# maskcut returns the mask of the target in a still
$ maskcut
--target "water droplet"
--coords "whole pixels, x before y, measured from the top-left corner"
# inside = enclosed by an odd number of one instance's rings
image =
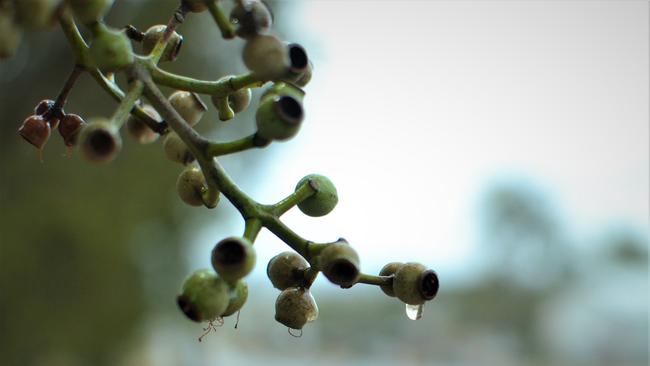
[[[422,318],[423,308],[423,304],[418,305],[414,305],[406,304],[406,314],[410,320],[418,320]]]

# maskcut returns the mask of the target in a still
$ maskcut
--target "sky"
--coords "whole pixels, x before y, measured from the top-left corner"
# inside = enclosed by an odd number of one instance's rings
[[[308,173],[322,173],[336,184],[340,200],[335,210],[324,218],[310,218],[295,210],[287,214],[284,220],[300,234],[317,242],[344,237],[359,251],[364,272],[376,273],[383,264],[393,261],[420,261],[450,278],[461,277],[482,255],[479,207],[486,190],[501,182],[515,182],[535,188],[546,196],[579,245],[590,245],[591,239],[611,227],[627,225],[648,235],[649,209],[648,3],[644,1],[376,1],[292,1],[293,8],[279,21],[292,23],[296,40],[305,46],[314,63],[314,77],[306,89],[306,118],[297,138],[250,154],[271,154],[260,175],[266,180],[241,181],[243,189],[262,202],[275,202],[291,192],[297,181]],[[200,235],[191,257],[202,263],[215,240],[224,228],[215,224]],[[256,245],[261,262],[287,248],[267,231],[262,233]],[[229,215],[239,234],[243,225],[233,208]],[[263,277],[265,266],[258,266],[255,274]]]

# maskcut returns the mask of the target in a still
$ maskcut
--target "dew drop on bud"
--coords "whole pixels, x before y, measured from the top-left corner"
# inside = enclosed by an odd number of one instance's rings
[[[406,314],[409,319],[414,320],[418,320],[422,318],[423,310],[423,304],[418,305],[414,305],[406,304]]]

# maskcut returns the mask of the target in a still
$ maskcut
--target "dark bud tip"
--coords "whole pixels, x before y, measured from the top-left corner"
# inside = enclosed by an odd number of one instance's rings
[[[304,114],[302,106],[295,98],[288,96],[282,96],[275,100],[274,106],[277,112],[287,124],[293,125],[297,125],[303,120]]]
[[[177,303],[182,312],[191,320],[196,322],[200,322],[201,320],[199,315],[195,308],[192,306],[191,301],[188,300],[186,296],[180,295],[177,298]]]
[[[420,285],[419,289],[421,294],[424,299],[429,300],[433,299],[436,295],[439,289],[439,282],[437,274],[432,270],[428,270],[423,272],[420,278]]]
[[[300,45],[296,43],[288,44],[288,50],[290,66],[290,72],[297,74],[301,74],[307,70],[309,66],[309,59],[306,50]]]

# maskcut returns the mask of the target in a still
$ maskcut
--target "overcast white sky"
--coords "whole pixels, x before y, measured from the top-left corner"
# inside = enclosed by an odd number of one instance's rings
[[[295,4],[291,20],[300,31],[296,40],[304,44],[316,64],[313,82],[307,87],[306,118],[301,133],[291,142],[274,144],[262,153],[275,152],[268,160],[266,183],[246,182],[241,184],[255,197],[270,203],[286,195],[301,177],[315,171],[329,176],[339,189],[340,203],[333,213],[323,218],[304,217],[299,211],[288,213],[285,221],[306,237],[316,240],[329,240],[344,236],[360,253],[364,271],[376,272],[385,262],[418,260],[451,277],[462,272],[482,252],[477,234],[477,205],[487,185],[507,177],[532,182],[550,197],[577,237],[589,238],[612,225],[627,222],[648,233],[649,210],[648,2],[644,1],[446,1],[309,1]],[[267,232],[256,246],[261,262],[287,247]],[[211,227],[195,252],[202,261],[212,245],[220,227]],[[259,265],[255,272],[263,276],[266,265]],[[242,225],[233,211],[233,224]]]

